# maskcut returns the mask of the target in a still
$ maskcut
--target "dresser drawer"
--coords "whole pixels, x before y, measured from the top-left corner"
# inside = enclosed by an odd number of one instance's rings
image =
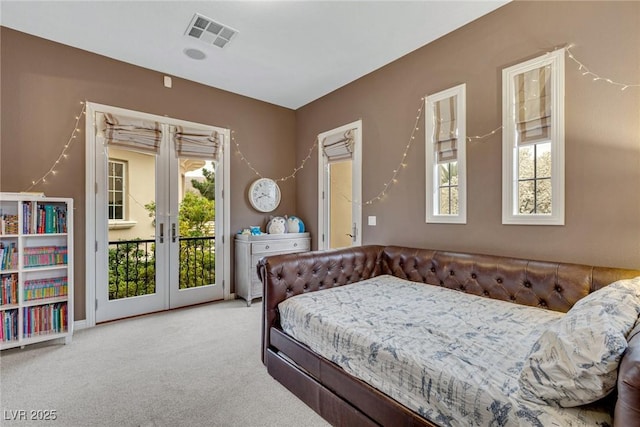
[[[266,242],[254,242],[252,245],[252,252],[255,254],[267,254],[275,252],[281,253],[286,252],[308,251],[310,248],[310,241],[307,239],[300,239],[298,240],[272,241]]]

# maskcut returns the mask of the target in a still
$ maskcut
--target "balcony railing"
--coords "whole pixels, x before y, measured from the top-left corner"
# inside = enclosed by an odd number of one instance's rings
[[[152,294],[156,292],[156,286],[155,273],[156,269],[155,240],[122,240],[109,242],[109,300]],[[198,287],[215,283],[215,237],[179,237],[179,289],[184,289]]]

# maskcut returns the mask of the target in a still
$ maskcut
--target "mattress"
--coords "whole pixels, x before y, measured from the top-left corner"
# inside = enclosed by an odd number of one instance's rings
[[[539,405],[523,399],[519,393],[518,378],[527,354],[546,326],[561,317],[562,313],[485,298],[445,288],[407,281],[393,276],[384,275],[353,284],[295,296],[279,304],[281,324],[284,332],[338,365],[350,374],[362,380],[429,420],[441,426],[612,426],[611,414],[597,404],[573,408],[563,408]]]

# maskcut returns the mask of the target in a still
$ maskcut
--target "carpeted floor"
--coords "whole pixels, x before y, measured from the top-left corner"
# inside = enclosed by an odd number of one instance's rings
[[[0,425],[5,426],[47,425],[71,427],[118,426],[328,426],[319,416],[268,375],[260,360],[261,304],[257,302],[248,308],[243,300],[235,300],[204,305],[109,323],[76,332],[70,345],[52,343],[0,352]],[[12,420],[22,409],[30,420],[33,411],[55,411],[56,421]]]

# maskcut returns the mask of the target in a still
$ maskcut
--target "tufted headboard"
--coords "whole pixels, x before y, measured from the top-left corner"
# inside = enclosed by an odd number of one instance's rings
[[[394,246],[389,246],[382,249],[382,274],[388,274],[412,281],[442,286],[481,296],[559,311],[566,312],[581,298],[598,289],[619,279],[640,276],[640,271],[553,262],[535,261],[508,257],[418,249]]]

